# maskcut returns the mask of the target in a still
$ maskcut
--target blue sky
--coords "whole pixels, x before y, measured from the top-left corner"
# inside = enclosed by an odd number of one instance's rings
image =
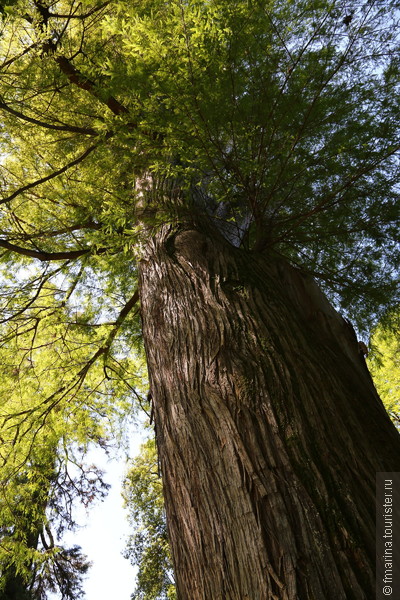
[[[123,459],[119,462],[115,461],[108,463],[107,473],[104,478],[112,486],[106,499],[91,509],[87,519],[87,526],[74,534],[67,535],[65,541],[81,545],[83,551],[93,563],[85,583],[86,600],[109,600],[113,598],[120,600],[129,600],[135,586],[135,570],[128,560],[123,558],[122,553],[124,549],[128,527],[120,490],[125,467]]]

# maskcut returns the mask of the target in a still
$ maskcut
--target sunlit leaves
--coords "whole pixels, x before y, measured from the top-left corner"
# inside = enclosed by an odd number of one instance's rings
[[[46,314],[46,308],[41,308],[31,317],[25,314],[15,327],[13,339],[3,345],[3,375],[2,396],[8,399],[1,412],[11,443],[17,430],[20,437],[27,436],[33,440],[37,427],[41,427],[44,419],[47,427],[56,427],[57,434],[65,435],[71,442],[86,443],[106,436],[107,420],[117,418],[120,410],[125,413],[131,406],[129,386],[138,383],[134,366],[130,366],[122,345],[118,345],[111,351],[106,344],[109,335],[115,325],[96,323],[90,320],[93,315],[82,307],[64,316],[65,322],[56,311],[52,314]],[[38,307],[32,306],[32,312]]]
[[[388,412],[397,428],[400,428],[400,342],[398,317],[395,315],[391,322],[391,327],[389,328],[383,323],[377,326],[371,338],[372,353],[368,360],[368,365],[371,371],[378,392]]]
[[[21,271],[18,277],[3,275],[0,336],[1,378],[0,403],[1,446],[0,457],[0,523],[2,538],[0,561],[4,586],[10,577],[46,590],[67,587],[63,598],[75,598],[80,588],[79,573],[88,569],[85,560],[75,549],[62,548],[58,541],[64,529],[74,527],[73,508],[77,500],[87,507],[96,499],[103,497],[107,489],[99,469],[86,463],[85,454],[93,444],[105,449],[123,439],[123,422],[135,412],[136,397],[140,398],[145,382],[143,359],[133,353],[134,326],[124,333],[124,323],[118,321],[120,299],[104,305],[101,301],[88,301],[99,285],[94,275],[82,277],[82,270],[63,272],[63,268],[48,269],[40,275],[32,265],[30,270]],[[110,336],[115,336],[118,328],[119,340],[111,349]]]
[[[18,472],[28,479],[48,452],[49,479],[57,462],[57,484],[68,488],[68,463],[74,463],[82,474],[85,450],[92,443],[107,445],[111,439],[122,436],[120,425],[135,399],[139,405],[147,392],[137,295],[137,262],[148,236],[162,223],[200,215],[211,220],[231,242],[253,252],[278,252],[316,277],[335,300],[365,330],[396,298],[396,277],[398,273],[399,83],[398,2],[286,0],[145,0],[9,2],[1,17],[0,80],[0,257],[3,274],[0,309],[0,398],[2,478],[7,483]],[[84,478],[78,481],[83,499],[101,492],[100,474],[92,488]],[[23,482],[24,505],[35,492],[28,480]],[[7,501],[12,505],[20,492],[11,487]],[[24,552],[21,540],[14,539],[16,556]],[[131,498],[144,509],[151,498]],[[139,492],[142,465],[132,488]]]

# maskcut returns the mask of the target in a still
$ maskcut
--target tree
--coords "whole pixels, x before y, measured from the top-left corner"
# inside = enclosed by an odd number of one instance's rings
[[[132,529],[136,532],[129,538],[126,551],[126,556],[131,559],[132,564],[139,567],[137,579],[137,587],[131,598],[137,600],[176,599],[168,540],[162,491],[162,483],[158,468],[157,455],[154,436],[141,446],[140,454],[133,460],[124,483],[123,495],[126,507],[129,511],[129,521]]]
[[[376,392],[349,318],[364,332],[396,301],[399,149],[398,106],[398,8],[396,2],[253,0],[185,0],[51,2],[21,0],[8,8],[4,25],[0,108],[2,112],[2,218],[0,243],[5,268],[35,268],[36,289],[46,277],[62,290],[58,302],[68,310],[78,297],[85,297],[84,312],[73,321],[92,333],[85,357],[52,394],[64,402],[97,373],[118,393],[133,387],[134,378],[125,374],[129,353],[143,337],[178,598],[370,599],[374,592],[375,546],[375,472],[399,470],[400,439]],[[56,360],[64,374],[72,341]],[[33,296],[10,318],[13,323],[28,310]],[[104,321],[108,298],[113,299],[109,323]],[[62,264],[57,273],[39,265]],[[90,406],[91,394],[82,398],[82,406]],[[321,288],[346,318],[331,306]],[[140,298],[141,331],[136,306]],[[71,332],[65,319],[60,330]]]
[[[19,296],[15,297],[15,286],[3,280],[3,296],[0,357],[1,367],[1,406],[0,527],[1,535],[0,558],[0,599],[5,600],[44,600],[48,591],[59,591],[62,600],[72,600],[80,595],[82,578],[90,565],[77,546],[65,548],[58,542],[66,529],[74,529],[73,506],[77,500],[87,507],[97,498],[103,498],[109,486],[103,481],[101,471],[93,465],[85,464],[86,450],[95,444],[106,449],[112,423],[116,421],[122,411],[124,394],[119,393],[119,401],[113,409],[103,407],[107,395],[116,391],[115,385],[109,390],[97,372],[83,378],[82,369],[86,369],[85,360],[92,350],[94,341],[82,325],[80,334],[59,302],[62,291],[43,277],[38,290],[30,299],[32,281],[19,279]],[[110,421],[108,428],[104,418]]]
[[[60,482],[56,480],[55,463],[55,452],[51,445],[38,436],[34,449],[30,453],[29,465],[23,469],[20,465],[18,471],[7,479],[3,470],[1,479],[2,491],[0,504],[1,532],[0,571],[1,575],[0,596],[1,600],[41,600],[47,597],[44,592],[60,590],[62,599],[73,600],[81,590],[81,577],[87,570],[89,565],[77,546],[70,548],[64,548],[55,543],[53,532],[54,518],[50,518],[49,512],[54,513],[54,505],[60,501]],[[64,521],[60,529],[65,529],[68,525]]]

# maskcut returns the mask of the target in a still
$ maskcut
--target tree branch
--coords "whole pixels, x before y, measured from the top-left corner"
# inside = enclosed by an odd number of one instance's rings
[[[86,249],[58,252],[49,252],[32,250],[15,245],[5,240],[0,240],[0,247],[18,254],[34,258],[44,262],[75,259],[92,252],[92,249]],[[96,251],[98,255],[107,251],[106,247]]]
[[[28,116],[14,109],[5,103],[4,101],[0,100],[0,108],[22,120],[26,121],[44,128],[60,131],[64,131],[74,133],[81,133],[81,134],[94,136],[99,135],[97,131],[91,128],[87,128],[70,125],[57,125],[44,122]]]
[[[67,171],[69,169],[83,161],[85,158],[99,146],[99,142],[97,144],[90,146],[85,152],[75,159],[60,169],[34,182],[32,182],[20,188],[14,192],[9,196],[0,200],[0,204],[4,204],[12,200],[24,192],[48,181]]]
[[[22,57],[33,49],[37,48],[39,44],[37,43],[39,42],[36,42],[25,48],[22,52],[17,55],[14,56],[4,62],[0,65],[0,70],[3,70],[14,62]]]
[[[35,233],[30,234],[25,232],[20,234],[10,235],[8,237],[9,240],[17,241],[21,241],[25,242],[34,240],[36,238],[48,238],[55,237],[83,229],[100,230],[102,225],[91,220],[89,220],[83,223],[76,224],[57,230],[43,230],[43,232]],[[7,234],[7,232],[5,231],[2,233]]]
[[[139,292],[137,288],[132,296],[121,310],[112,329],[107,338],[104,345],[100,347],[83,368],[79,371],[78,376],[81,379],[85,377],[90,368],[96,361],[100,357],[109,353],[112,344],[123,322],[129,313],[138,301],[139,299]]]
[[[66,75],[70,82],[85,90],[102,102],[106,104],[111,111],[116,115],[126,114],[130,111],[113,96],[103,99],[95,83],[81,73],[72,64],[65,56],[56,56],[55,60],[62,72]]]
[[[386,160],[400,151],[400,143],[393,146],[382,156],[358,170],[342,183],[338,189],[333,191],[324,198],[316,205],[306,212],[291,216],[281,221],[281,224],[295,221],[293,225],[277,238],[273,239],[271,243],[275,244],[282,241],[290,232],[294,230],[302,223],[312,216],[330,208],[342,200],[345,193],[359,180],[364,176],[370,174]],[[264,249],[265,245],[261,245],[257,250]]]
[[[95,83],[83,75],[79,70],[75,68],[71,62],[66,56],[59,55],[54,57],[55,62],[58,64],[62,72],[66,75],[70,82],[87,91],[101,102],[106,104],[111,111],[116,115],[125,114],[129,112],[127,108],[115,98],[109,95],[105,100],[102,96]],[[34,4],[41,17],[39,28],[43,31],[44,27],[47,27],[49,19],[54,16],[50,12],[49,7],[43,5],[41,1],[35,0]],[[46,54],[55,52],[57,44],[49,38],[44,44],[43,47]],[[28,16],[24,16],[32,25],[34,20]],[[70,19],[73,15],[65,15],[65,18]],[[131,124],[131,128],[137,125]],[[107,5],[107,1],[102,7]]]

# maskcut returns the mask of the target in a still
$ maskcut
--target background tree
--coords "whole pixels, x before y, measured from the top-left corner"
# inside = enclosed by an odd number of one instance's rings
[[[158,600],[164,598],[164,584],[172,597],[171,572],[172,568],[165,519],[161,480],[158,470],[158,462],[154,438],[150,438],[142,447],[139,455],[133,460],[124,484],[124,493],[125,505],[129,513],[129,524],[133,533],[128,540],[126,555],[139,570],[136,593],[133,598],[144,598],[148,600]],[[399,361],[400,351],[396,317],[388,314],[385,319],[374,329],[370,342],[370,350],[367,361],[376,387],[389,414],[396,427],[399,428],[400,418],[399,395],[400,369]],[[387,325],[389,316],[390,329]]]
[[[399,133],[398,8],[396,2],[229,1],[54,2],[20,0],[8,8],[2,32],[1,84],[2,138],[1,246],[5,272],[35,269],[27,297],[18,279],[25,301],[9,318],[17,324],[47,281],[61,290],[55,301],[68,315],[79,299],[79,315],[60,323],[61,348],[54,362],[60,369],[60,384],[49,384],[46,369],[38,378],[45,391],[38,403],[47,410],[30,412],[31,431],[37,431],[58,405],[73,401],[90,411],[94,398],[127,396],[135,381],[129,355],[144,338],[178,598],[370,598],[374,589],[375,549],[375,472],[399,470],[400,440],[374,389],[352,326],[332,308],[313,280],[317,280],[335,304],[364,331],[397,300]],[[136,307],[140,297],[141,324]]]
[[[129,537],[125,555],[131,560],[132,564],[139,567],[137,578],[137,587],[131,598],[137,600],[172,599],[176,598],[168,540],[162,491],[162,483],[158,468],[157,455],[154,438],[150,438],[141,448],[140,454],[133,460],[124,483],[124,490],[123,494],[125,505],[129,512],[129,521],[131,528],[135,533]]]

